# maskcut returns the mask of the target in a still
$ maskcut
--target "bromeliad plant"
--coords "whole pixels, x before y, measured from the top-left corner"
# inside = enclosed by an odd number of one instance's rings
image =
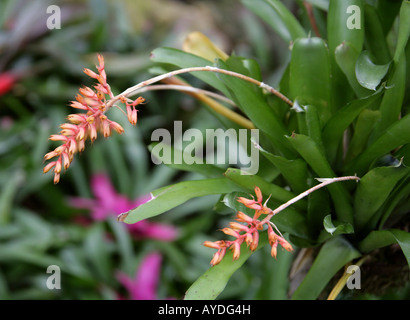
[[[160,48],[153,51],[150,59],[163,68],[178,68],[136,85],[115,96],[107,84],[101,55],[97,74],[86,70],[87,74],[99,82],[95,89],[83,88],[72,107],[86,110],[85,114],[68,116],[71,123],[62,126],[63,131],[50,139],[62,141],[63,145],[46,155],[45,159],[58,158],[44,167],[46,172],[54,167],[55,183],[59,180],[62,169],[68,167],[75,153],[83,150],[85,139],[95,140],[99,129],[107,138],[113,129],[121,134],[122,128],[108,119],[106,112],[120,102],[125,104],[128,120],[135,125],[137,121],[136,106],[144,102],[143,98],[129,99],[147,90],[171,89],[182,91],[197,98],[220,120],[224,128],[259,129],[260,142],[253,145],[261,155],[258,174],[253,175],[242,174],[238,168],[222,168],[209,164],[169,164],[177,169],[197,172],[205,176],[203,180],[186,181],[152,191],[152,200],[120,216],[118,220],[131,224],[163,213],[193,198],[219,193],[222,199],[215,207],[225,206],[237,212],[236,221],[221,230],[235,240],[206,241],[204,245],[218,250],[211,261],[213,266],[190,287],[185,299],[214,299],[222,292],[233,273],[240,268],[253,252],[269,243],[272,255],[276,257],[278,244],[288,251],[298,248],[310,248],[314,250],[300,250],[300,255],[311,255],[314,260],[303,280],[292,294],[293,299],[316,299],[343,266],[353,263],[360,265],[377,249],[398,243],[410,265],[410,233],[406,230],[410,205],[410,124],[408,87],[410,79],[406,62],[410,56],[408,41],[410,30],[410,1],[387,2],[358,0],[298,1],[301,20],[297,18],[278,0],[242,0],[243,4],[270,25],[289,46],[289,60],[276,90],[263,82],[259,66],[256,60],[225,54],[200,33],[192,33],[184,46],[184,51],[171,48]],[[188,72],[221,93],[219,94],[192,87],[176,76]],[[344,274],[328,298],[334,299],[347,281]],[[254,191],[256,198],[251,199],[243,194]],[[161,80],[167,84],[153,85]],[[171,148],[173,153],[183,152]]]

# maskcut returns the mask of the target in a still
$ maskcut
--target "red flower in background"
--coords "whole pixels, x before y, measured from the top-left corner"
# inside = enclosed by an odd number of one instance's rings
[[[6,93],[11,90],[11,89],[17,81],[17,76],[10,72],[3,72],[5,73],[0,73],[0,96],[5,94]]]

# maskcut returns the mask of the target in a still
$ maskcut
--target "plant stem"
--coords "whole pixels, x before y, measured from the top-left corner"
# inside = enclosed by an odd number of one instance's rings
[[[162,84],[160,85],[153,85],[141,88],[134,93],[136,95],[143,92],[161,90],[172,90],[181,91],[189,93],[193,93],[202,94],[218,99],[227,103],[235,107],[235,103],[231,100],[227,98],[226,97],[213,92],[197,88],[191,86],[172,84]]]
[[[141,88],[163,80],[170,77],[185,73],[203,71],[213,72],[220,73],[235,77],[249,82],[255,84],[280,98],[282,100],[291,106],[293,106],[293,102],[281,93],[275,89],[264,83],[252,78],[239,73],[222,69],[216,67],[208,66],[203,67],[195,67],[185,68],[177,70],[164,74],[157,76],[139,83],[134,86],[129,88],[123,92],[109,100],[106,105],[108,110],[115,102],[119,100],[121,96],[128,97],[135,94]]]
[[[321,183],[307,190],[283,204],[274,210],[261,221],[261,225],[269,221],[272,217],[273,216],[286,208],[296,202],[305,197],[311,193],[325,186],[335,182],[350,180],[360,180],[360,178],[356,176],[344,176],[346,177],[326,178],[317,178],[317,180],[321,182]]]

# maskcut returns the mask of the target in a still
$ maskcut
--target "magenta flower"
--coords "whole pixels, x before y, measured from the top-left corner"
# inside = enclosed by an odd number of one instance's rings
[[[142,261],[136,273],[135,278],[130,277],[126,274],[122,272],[118,272],[116,276],[118,280],[125,288],[128,292],[128,298],[131,300],[153,300],[157,299],[156,291],[159,280],[160,274],[160,269],[162,257],[159,253],[154,252],[147,255]]]
[[[115,215],[115,216],[133,209],[150,200],[150,196],[145,196],[138,198],[134,201],[131,201],[126,197],[116,192],[109,179],[105,174],[95,174],[91,180],[91,190],[96,199],[91,199],[76,197],[70,199],[69,202],[71,206],[78,208],[90,210],[92,219],[96,221],[104,220],[111,216]],[[168,225],[150,222],[146,220],[144,220],[134,224],[126,224],[127,227],[132,234],[139,238],[152,238],[167,241],[171,241],[175,239],[177,235],[177,231],[175,227]]]

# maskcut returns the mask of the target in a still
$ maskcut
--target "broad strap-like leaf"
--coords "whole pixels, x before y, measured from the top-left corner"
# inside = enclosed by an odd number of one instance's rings
[[[325,243],[319,252],[319,253],[304,279],[295,292],[292,297],[293,300],[312,300],[317,299],[319,295],[334,275],[347,263],[361,256],[360,252],[355,249],[348,241],[341,236],[336,236]]]
[[[369,229],[374,229],[376,221],[371,221],[374,215],[386,200],[397,183],[410,172],[410,168],[402,166],[400,162],[397,166],[382,167],[378,167],[371,170],[365,175],[361,179],[358,184],[354,199],[355,225],[356,232],[364,228]]]
[[[377,230],[370,232],[368,236],[359,243],[358,247],[361,251],[366,253],[395,243],[399,244],[410,268],[410,233],[402,230],[392,229],[386,230]]]
[[[241,253],[239,259],[235,261],[232,260],[232,251],[228,251],[220,263],[212,267],[196,280],[187,291],[184,298],[186,300],[215,300],[218,296],[225,288],[232,275],[243,265],[252,254],[253,252],[248,249],[244,242],[241,246]],[[262,232],[260,235],[259,245],[257,251],[268,243],[268,239],[266,232]]]
[[[242,0],[242,3],[272,27],[281,38],[288,43],[294,41],[298,38],[306,37],[306,33],[300,23],[281,1],[275,0]]]
[[[122,215],[121,221],[131,224],[166,212],[182,204],[191,199],[209,195],[222,194],[237,191],[243,191],[243,188],[226,178],[216,178],[214,179],[210,179],[186,181],[158,189],[152,192],[152,199],[136,208]]]

